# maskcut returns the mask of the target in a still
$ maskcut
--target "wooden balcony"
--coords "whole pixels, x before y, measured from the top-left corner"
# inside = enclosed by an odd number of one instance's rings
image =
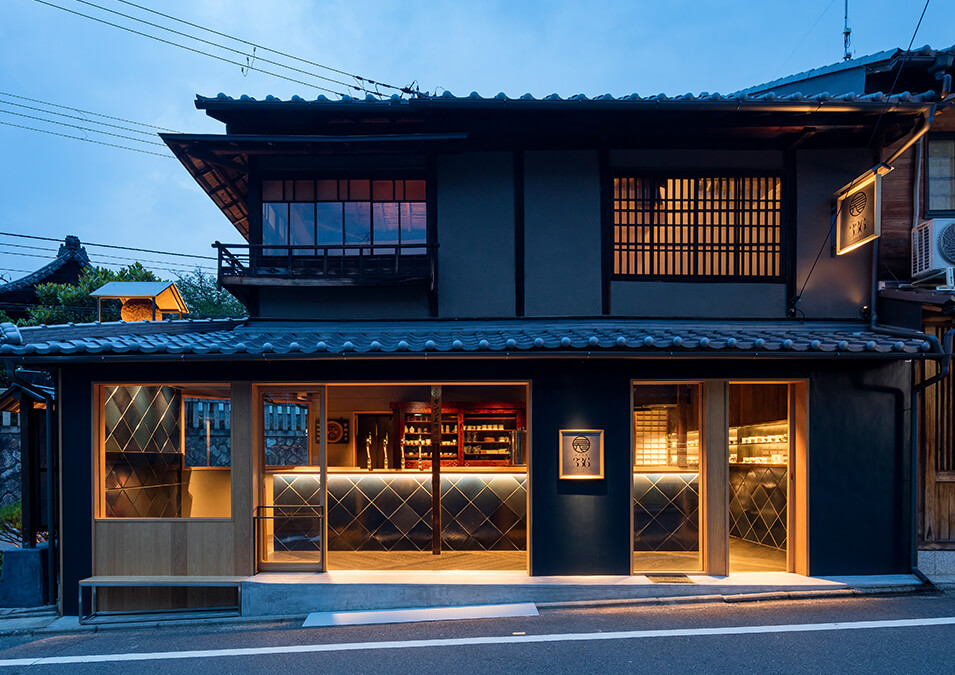
[[[218,251],[218,282],[223,287],[248,286],[402,286],[425,288],[433,293],[436,285],[437,244],[373,244],[317,245],[225,244],[216,241],[213,245]]]

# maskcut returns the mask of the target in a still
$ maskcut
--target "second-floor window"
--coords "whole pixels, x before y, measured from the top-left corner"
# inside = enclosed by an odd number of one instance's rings
[[[955,138],[931,138],[928,142],[927,178],[928,210],[930,214],[937,214],[950,215],[955,214]]]
[[[777,176],[659,176],[619,175],[613,183],[613,277],[619,279],[666,279],[679,280],[708,279],[777,281],[782,278],[781,178]]]
[[[402,254],[425,254],[425,249],[408,245],[427,244],[427,220],[426,187],[424,180],[321,179],[317,180],[263,180],[262,244],[265,255],[284,256],[290,254],[297,256],[327,255],[392,254],[398,248]]]

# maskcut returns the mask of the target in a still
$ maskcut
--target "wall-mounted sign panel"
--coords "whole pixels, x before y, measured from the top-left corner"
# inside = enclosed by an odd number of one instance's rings
[[[560,430],[559,435],[560,461],[560,479],[604,479],[604,463],[603,430],[578,430]]]
[[[879,237],[881,232],[881,185],[882,175],[875,171],[873,174],[837,198],[835,203],[836,255],[843,255]]]

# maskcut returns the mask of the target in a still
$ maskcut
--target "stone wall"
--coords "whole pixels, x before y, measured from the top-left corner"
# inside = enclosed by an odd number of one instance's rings
[[[2,418],[0,428],[0,507],[15,503],[21,499],[20,427],[15,424],[17,415],[5,412],[0,414]]]

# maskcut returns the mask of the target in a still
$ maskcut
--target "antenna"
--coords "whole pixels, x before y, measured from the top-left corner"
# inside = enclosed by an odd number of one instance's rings
[[[850,43],[851,29],[848,24],[848,10],[849,0],[845,0],[844,19],[844,29],[843,33],[844,39],[844,60],[850,60],[852,56],[850,49]]]

